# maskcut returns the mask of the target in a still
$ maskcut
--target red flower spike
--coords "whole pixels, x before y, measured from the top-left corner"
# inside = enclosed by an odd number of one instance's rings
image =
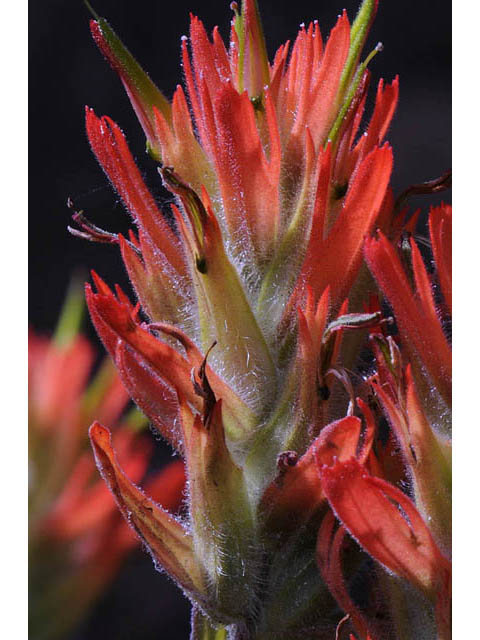
[[[150,102],[141,105],[157,155],[162,154],[162,178],[175,197],[170,224],[163,218],[134,165],[123,134],[111,120],[86,113],[90,145],[138,226],[138,240],[97,232],[119,246],[140,303],[134,308],[119,288],[115,295],[98,279],[96,293],[86,289],[92,318],[131,395],[160,431],[185,456],[189,483],[187,503],[191,542],[203,588],[198,598],[197,633],[238,634],[255,628],[259,634],[316,632],[316,604],[323,598],[323,582],[311,571],[313,554],[298,572],[296,561],[314,539],[319,517],[327,511],[326,494],[350,529],[359,528],[364,548],[432,595],[447,601],[448,570],[437,585],[429,572],[441,555],[411,502],[388,483],[406,479],[402,456],[392,456],[398,435],[408,470],[418,469],[415,448],[430,442],[418,398],[410,392],[395,345],[380,345],[372,338],[379,365],[374,387],[385,412],[394,424],[385,445],[377,430],[371,406],[357,399],[365,420],[344,415],[344,398],[329,384],[335,375],[347,389],[352,414],[357,391],[346,367],[354,367],[356,340],[341,345],[344,329],[373,329],[383,336],[384,322],[378,313],[357,313],[365,301],[366,284],[361,274],[364,240],[377,227],[392,238],[402,237],[405,215],[396,213],[391,187],[392,151],[384,140],[398,100],[398,80],[379,84],[373,116],[365,134],[360,129],[370,77],[367,66],[379,47],[361,62],[363,46],[377,10],[377,0],[364,0],[352,26],[343,11],[324,46],[317,22],[301,28],[289,56],[289,43],[281,47],[270,67],[255,0],[244,0],[240,14],[236,5],[229,48],[224,45],[216,27],[210,37],[199,19],[191,15],[190,37],[182,39],[182,57],[188,103],[183,90],[177,86],[171,109]],[[326,522],[326,541],[319,543],[328,587],[349,612],[361,637],[375,633],[350,599],[341,566],[342,528],[336,533]],[[412,250],[414,290],[403,297],[415,322],[421,316],[426,327],[437,321],[430,280],[414,244]],[[431,220],[431,233],[439,280],[449,293],[445,223]],[[436,385],[429,363],[445,378],[445,353],[437,334],[434,354],[424,368]],[[424,353],[419,354],[392,302],[404,342],[411,341],[410,361],[419,371]],[[291,571],[283,571],[280,549],[292,558]],[[424,508],[415,474],[411,473],[419,510]],[[365,509],[373,512],[375,530],[368,530]],[[305,528],[305,539],[291,533],[298,524]],[[293,589],[297,593],[295,607],[285,600]],[[348,485],[340,470],[353,469]],[[140,508],[141,526],[151,523]],[[391,536],[392,548],[386,548],[383,536]],[[396,623],[394,607],[385,614]],[[356,313],[347,314],[349,298]],[[129,500],[141,500],[134,490]]]
[[[176,580],[183,589],[201,598],[205,588],[201,571],[196,560],[190,535],[179,521],[160,507],[129,480],[120,467],[112,448],[110,432],[99,424],[95,422],[90,429],[90,437],[99,469],[113,494],[119,507],[128,523],[132,526],[151,554],[155,562],[168,571],[169,575]]]
[[[323,466],[320,472],[323,490],[336,515],[351,534],[371,556],[395,574],[407,580],[434,598],[442,585],[443,578],[450,570],[450,563],[440,552],[423,520],[411,500],[397,488],[381,479],[370,476],[354,458],[346,462],[338,462],[332,467]]]
[[[151,454],[151,442],[137,432],[145,425],[138,412],[128,413],[122,424],[117,424],[129,398],[110,360],[105,360],[91,381],[90,376],[94,356],[91,346],[78,332],[82,307],[77,308],[78,294],[74,292],[67,299],[53,341],[29,335],[29,468],[32,482],[29,487],[29,534],[31,546],[29,598],[34,634],[46,635],[67,632],[78,622],[113,577],[125,555],[136,543],[136,539],[120,515],[106,485],[98,476],[93,457],[85,451],[86,427],[96,414],[116,424],[114,440],[120,457],[128,474],[137,483],[144,476]],[[161,473],[165,482],[161,488],[155,476],[155,497],[169,506],[177,506],[181,500],[184,481],[183,464],[176,463],[173,468]],[[57,606],[68,608],[69,615],[57,624],[52,616]],[[97,278],[100,290],[110,290]]]

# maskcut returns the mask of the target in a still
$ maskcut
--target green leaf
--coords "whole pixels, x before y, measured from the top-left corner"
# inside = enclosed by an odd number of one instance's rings
[[[54,335],[54,340],[58,347],[67,347],[75,338],[78,334],[82,321],[85,308],[83,289],[79,276],[71,280],[67,294]]]

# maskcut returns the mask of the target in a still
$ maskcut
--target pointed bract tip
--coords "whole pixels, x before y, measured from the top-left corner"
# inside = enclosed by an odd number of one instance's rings
[[[90,439],[96,442],[106,443],[110,442],[111,438],[111,434],[109,430],[101,425],[99,422],[95,421],[89,428],[89,435]]]

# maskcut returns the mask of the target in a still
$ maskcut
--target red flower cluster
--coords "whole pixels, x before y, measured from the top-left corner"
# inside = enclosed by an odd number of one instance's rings
[[[29,337],[29,450],[30,628],[36,637],[61,637],[78,622],[116,574],[125,555],[136,546],[136,541],[125,521],[120,516],[108,489],[98,476],[92,456],[88,450],[86,428],[95,416],[115,426],[115,446],[129,475],[137,482],[144,478],[152,449],[150,441],[138,432],[139,414],[122,415],[130,398],[110,362],[105,361],[93,380],[89,382],[95,355],[91,344],[81,335],[71,336],[68,340],[48,339],[31,333]],[[185,482],[184,466],[181,461],[175,461],[147,481],[147,490],[168,509],[177,510],[181,504]]]
[[[236,5],[228,51],[216,28],[210,39],[199,19],[192,15],[190,37],[181,40],[186,92],[179,86],[170,105],[102,18],[91,21],[92,36],[122,80],[147,137],[147,147],[159,167],[164,186],[176,197],[169,216],[163,215],[141,178],[119,126],[86,110],[87,133],[94,153],[137,225],[127,238],[100,230],[77,213],[78,235],[94,240],[117,243],[140,303],[135,307],[117,286],[116,294],[94,273],[96,292],[87,284],[87,300],[93,321],[132,398],[185,460],[189,481],[187,517],[179,520],[147,498],[119,467],[106,429],[95,422],[90,431],[97,463],[124,513],[153,555],[187,593],[194,606],[193,637],[259,638],[329,637],[339,618],[331,604],[332,595],[361,638],[418,637],[417,624],[445,639],[450,635],[450,456],[449,423],[451,352],[444,325],[451,315],[451,209],[444,205],[431,211],[429,221],[436,272],[430,276],[412,235],[418,217],[396,207],[391,188],[392,150],[384,140],[398,100],[398,81],[379,83],[374,111],[365,132],[360,135],[370,73],[366,67],[380,46],[361,62],[361,52],[377,9],[375,0],[365,0],[352,26],[344,11],[324,45],[317,22],[301,29],[292,47],[283,44],[270,65],[255,1],[245,0],[240,13]],[[356,369],[368,334],[374,372],[362,378]],[[378,301],[380,295],[390,306],[399,330],[395,337]],[[367,604],[363,603],[354,582],[369,579]]]

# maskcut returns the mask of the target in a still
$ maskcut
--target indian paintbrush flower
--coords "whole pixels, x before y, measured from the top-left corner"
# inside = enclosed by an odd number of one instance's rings
[[[86,293],[91,317],[131,397],[185,461],[188,479],[188,514],[180,520],[145,495],[119,466],[107,429],[96,422],[89,431],[97,462],[121,509],[160,567],[164,568],[193,602],[192,638],[330,638],[345,611],[358,638],[419,637],[447,636],[450,591],[448,410],[449,402],[449,345],[440,322],[430,280],[415,242],[407,235],[416,220],[397,208],[390,185],[393,151],[384,140],[398,101],[398,79],[378,85],[374,110],[368,125],[362,124],[370,74],[368,65],[381,46],[362,59],[362,50],[378,7],[375,0],[364,0],[352,25],[344,11],[324,43],[318,23],[302,26],[294,43],[281,46],[270,64],[255,0],[245,0],[234,12],[228,50],[216,28],[210,39],[201,21],[192,15],[189,37],[182,37],[182,60],[186,91],[178,85],[170,105],[102,17],[90,21],[93,38],[122,81],[147,138],[147,148],[175,201],[164,215],[145,185],[118,124],[86,107],[86,126],[91,148],[138,228],[126,237],[99,229],[78,213],[76,234],[91,240],[118,244],[139,303],[135,307],[118,287],[115,293],[94,273],[95,290],[87,284]],[[444,207],[430,217],[432,243],[446,309],[450,310],[449,208]],[[376,290],[366,264],[392,307],[402,346],[392,339],[392,320],[369,295]],[[369,334],[377,372],[364,379],[354,371]],[[367,603],[363,603],[353,584],[369,580]],[[392,241],[408,244],[411,255],[399,257]],[[416,592],[408,608],[401,603],[409,583]]]
[[[95,601],[113,579],[127,553],[136,546],[135,537],[119,514],[109,492],[97,475],[95,465],[89,452],[86,428],[95,416],[115,427],[114,443],[127,471],[134,481],[143,480],[151,455],[151,442],[138,432],[145,426],[145,419],[137,410],[124,414],[129,398],[112,364],[106,360],[100,367],[94,378],[90,380],[96,353],[89,341],[77,331],[83,302],[78,289],[70,294],[54,337],[50,339],[31,332],[29,340],[29,626],[32,637],[48,640],[65,637],[86,615]],[[181,506],[185,481],[184,466],[179,459],[148,478],[147,489],[167,508],[176,510]]]

